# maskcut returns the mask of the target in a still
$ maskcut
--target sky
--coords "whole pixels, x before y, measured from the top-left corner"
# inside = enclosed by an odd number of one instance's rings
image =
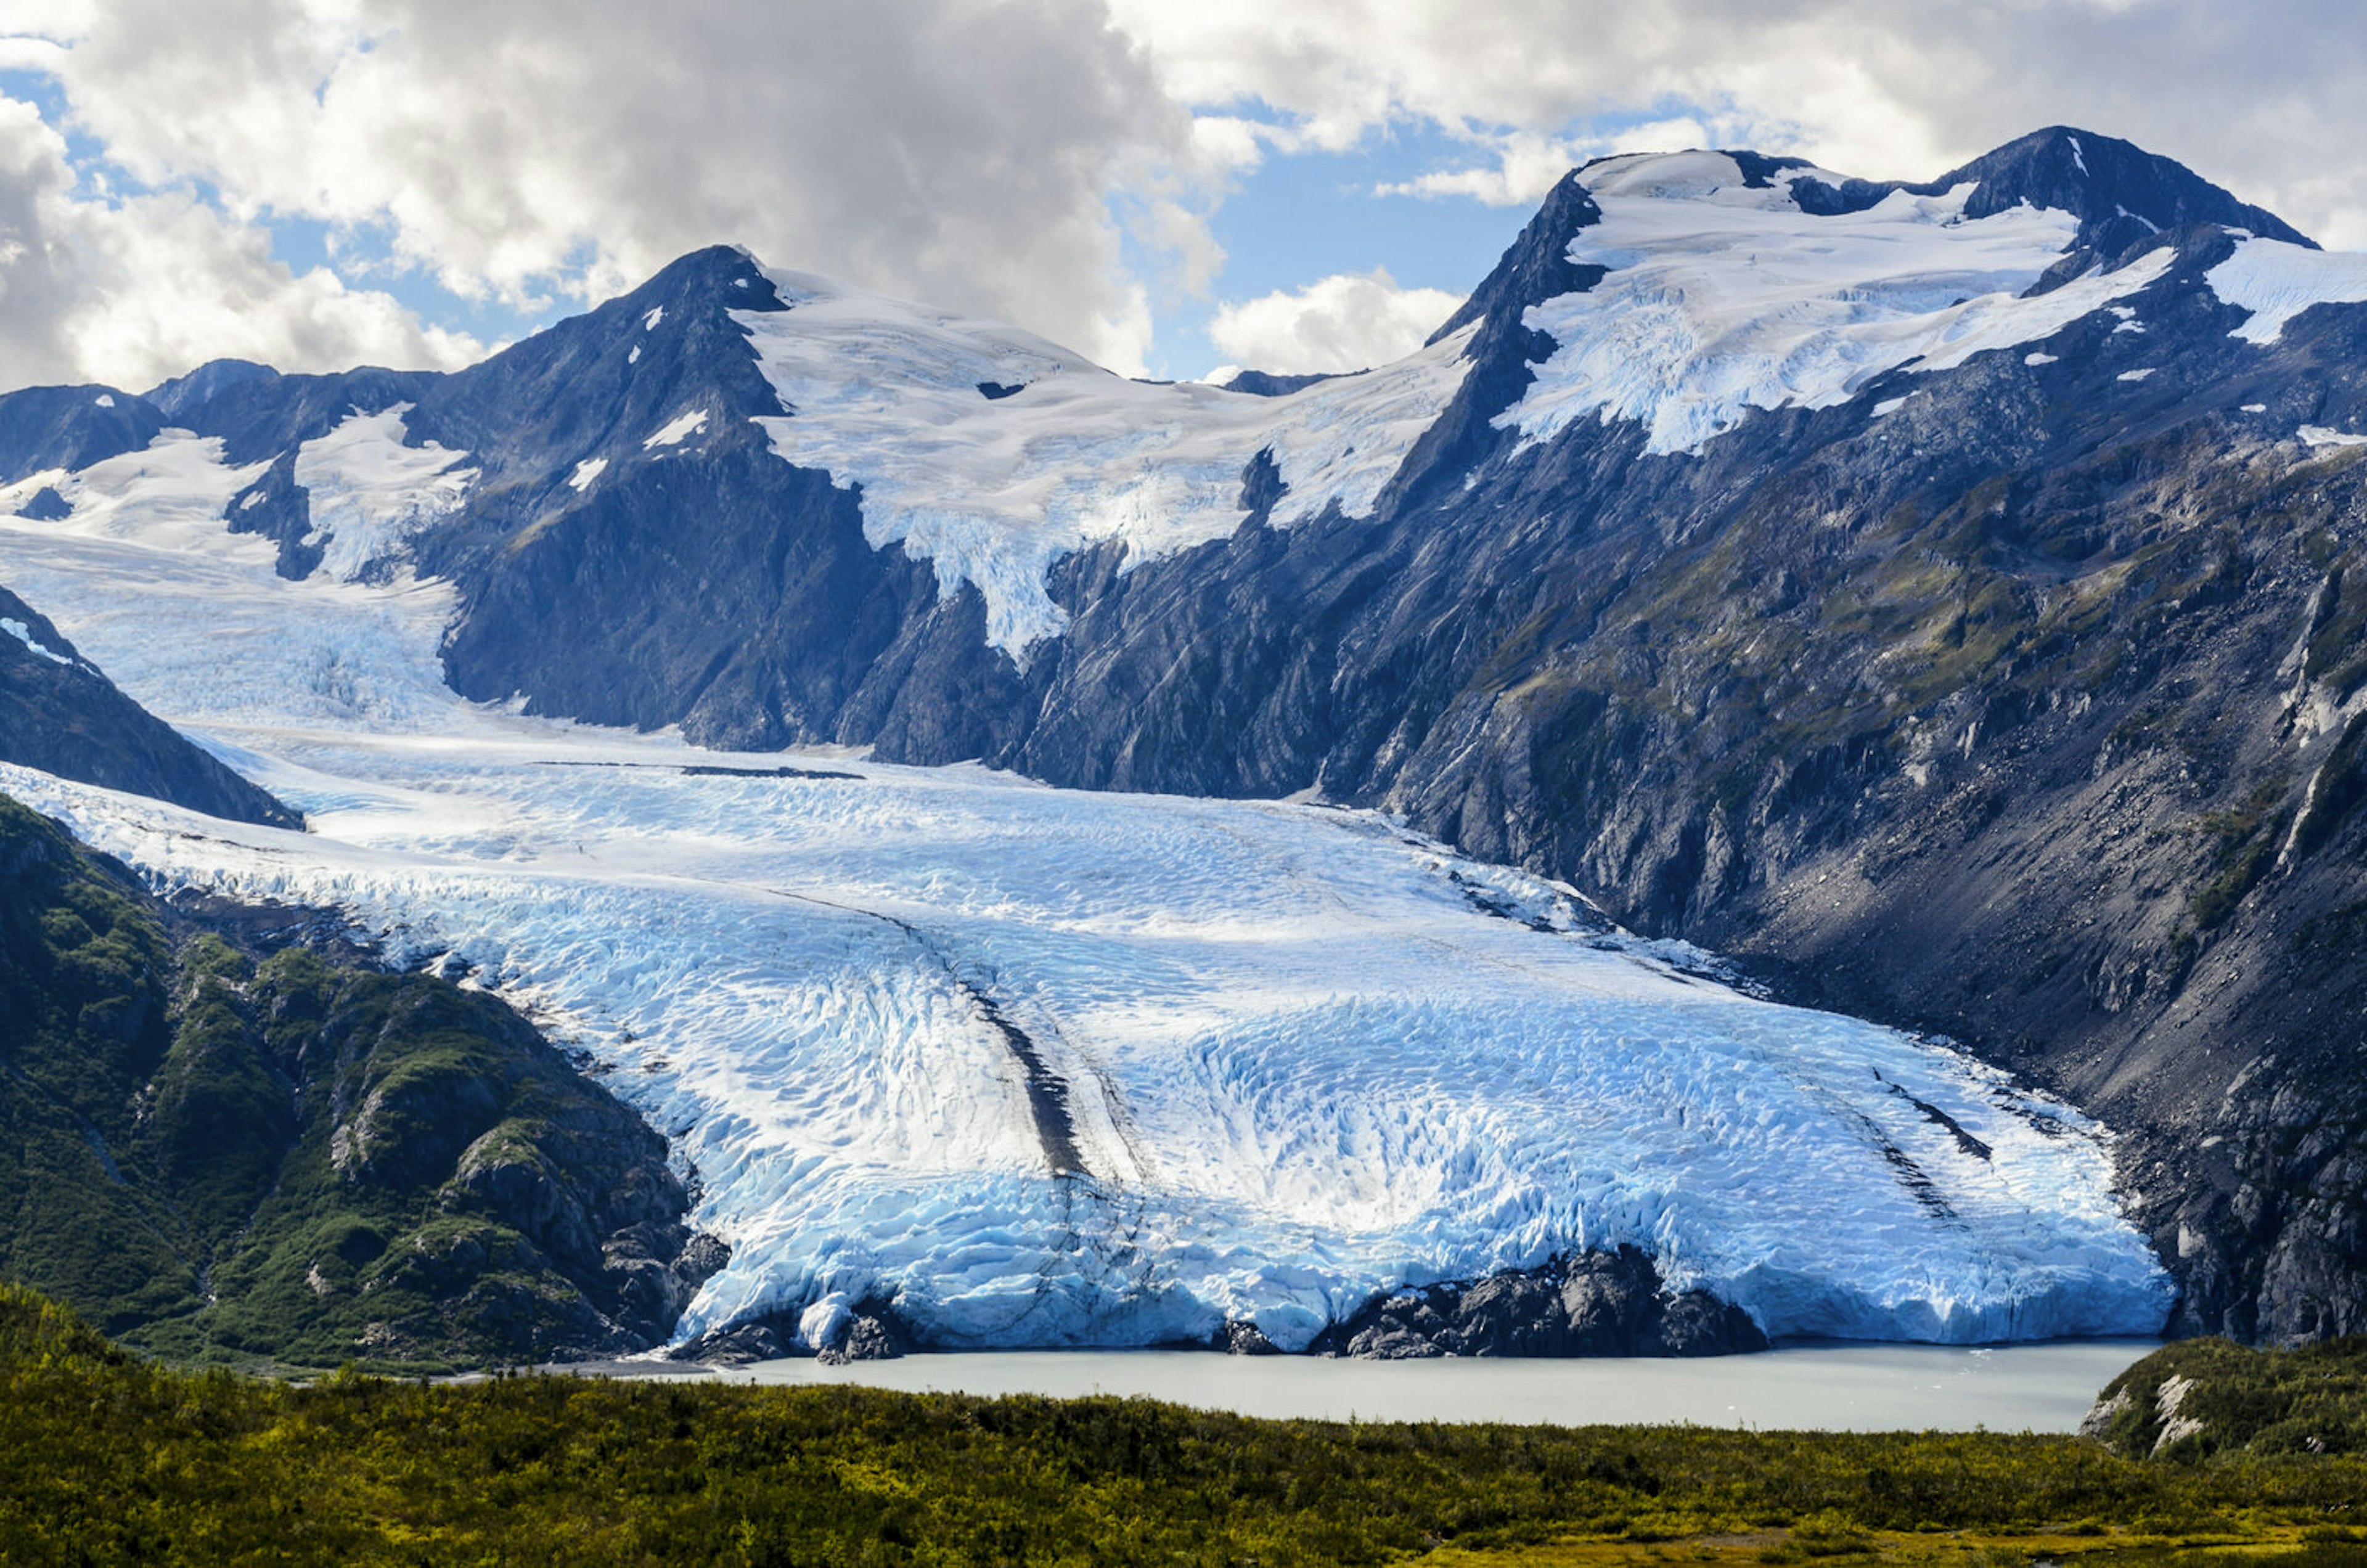
[[[453,368],[633,286],[681,253],[719,241],[745,244],[764,262],[1027,327],[1129,375],[1195,378],[1229,363],[1288,373],[1355,368],[1406,353],[1451,313],[1568,167],[1609,152],[1725,145],[1800,154],[1844,174],[1924,180],[2023,132],[2057,122],[2124,138],[2179,160],[2339,249],[2367,249],[2367,21],[2345,0],[0,0],[0,388],[90,380],[137,390],[222,355],[315,371],[364,364]]]

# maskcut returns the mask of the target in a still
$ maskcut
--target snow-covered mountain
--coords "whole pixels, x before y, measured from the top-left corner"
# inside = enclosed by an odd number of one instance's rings
[[[149,705],[199,730],[315,819],[395,787],[469,804],[450,828],[431,810],[362,810],[356,855],[549,853],[560,806],[528,784],[569,732],[531,728],[512,763],[420,773],[479,721],[453,695],[730,750],[866,746],[872,766],[977,760],[1061,784],[1331,801],[1389,810],[1455,848],[1574,884],[1635,929],[1737,950],[1789,995],[1952,1034],[2122,1125],[2138,1221],[2181,1282],[2180,1324],[2284,1336],[2367,1323],[2367,1280],[2341,1230],[2367,1110],[2338,1019],[2367,981],[2360,863],[2359,446],[2367,445],[2367,258],[2326,254],[2272,216],[2126,142],[2058,128],[1920,185],[1872,182],[1744,152],[1610,159],[1571,173],[1455,318],[1407,361],[1306,385],[1252,377],[1226,387],[1127,382],[1041,339],[708,250],[634,291],[459,374],[295,377],[225,364],[152,392],[56,388],[0,400],[0,573]],[[1347,1297],[1389,1271],[1365,1256],[1319,1284],[1210,1287],[1191,1310],[1256,1317]],[[401,897],[327,853],[312,871],[391,922],[431,922],[459,886],[387,871]],[[1399,843],[1330,826],[1292,854],[1350,866],[1420,904]],[[855,1288],[811,1260],[709,1286],[752,1311]],[[104,844],[158,858],[171,837],[68,793],[50,798]],[[516,925],[440,931],[565,989]],[[1512,1264],[1469,1231],[1400,1260],[1414,1274]],[[253,878],[265,844],[227,838],[180,873]],[[1999,1281],[1987,1294],[1931,1287],[1887,1327],[2024,1291]],[[791,783],[728,809],[805,811],[832,792]],[[380,748],[281,737],[355,726],[412,739]],[[205,657],[144,653],[167,612]],[[1093,866],[1175,866],[1137,845]],[[1492,1235],[1543,1236],[1520,1202]],[[624,1003],[576,988],[571,1017]],[[1738,1270],[1696,1276],[1747,1297]]]

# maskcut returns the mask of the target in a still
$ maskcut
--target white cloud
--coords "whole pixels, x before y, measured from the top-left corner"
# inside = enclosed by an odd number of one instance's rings
[[[1614,133],[1581,139],[1552,138],[1526,131],[1512,131],[1493,140],[1494,164],[1428,172],[1410,180],[1383,184],[1376,194],[1432,197],[1464,196],[1491,206],[1530,206],[1540,200],[1570,169],[1599,157],[1619,152],[1675,150],[1705,146],[1717,139],[1694,118],[1656,120],[1622,129]]]
[[[176,191],[118,197],[80,185],[67,164],[64,141],[26,104],[0,96],[0,387],[90,379],[139,389],[215,356],[251,357],[297,370],[325,370],[361,363],[449,367],[477,357],[482,348],[468,336],[425,327],[383,292],[351,289],[325,268],[298,276],[270,256],[266,236]]]
[[[2054,122],[2083,125],[2173,157],[2334,244],[2367,247],[2367,165],[2344,152],[2367,139],[2367,99],[2354,90],[2367,62],[2367,39],[2350,0],[2289,0],[2265,8],[2192,0],[1805,0],[1780,7],[1743,0],[1297,0],[1285,9],[1264,0],[1110,0],[1121,26],[1146,44],[1168,90],[1200,112],[1240,116],[1263,107],[1312,143],[1340,148],[1395,122],[1427,120],[1470,142],[1478,158],[1405,183],[1421,192],[1512,203],[1534,198],[1562,153],[1574,162],[1603,150],[1591,125],[1689,117],[1703,142],[1803,153],[1829,167],[1873,177],[1926,178],[2015,136]]]
[[[0,379],[97,375],[137,381],[152,367],[230,351],[314,367],[349,357],[444,364],[476,345],[422,329],[383,288],[393,268],[414,266],[462,296],[527,307],[601,298],[700,243],[737,240],[768,259],[1032,327],[1131,374],[1150,355],[1153,316],[1211,288],[1226,260],[1206,220],[1212,203],[1277,159],[1355,147],[1410,123],[1441,128],[1465,152],[1387,178],[1387,190],[1521,207],[1585,157],[1647,145],[1755,145],[1865,175],[1922,177],[2043,123],[2081,123],[2166,152],[2336,244],[2367,246],[2367,165],[2342,153],[2367,137],[2367,38],[2342,0],[2285,0],[2273,18],[2207,0],[1807,0],[1774,8],[1759,0],[5,0],[0,67],[55,76],[72,124],[128,175],[115,191],[68,178],[61,147],[11,107],[0,138]],[[328,225],[332,269],[290,276],[254,226],[292,217]],[[1263,325],[1285,312],[1259,299],[1226,318],[1300,355],[1351,353]]]
[[[1126,369],[1138,368],[1150,342],[1110,205],[1122,190],[1155,194],[1153,249],[1188,240],[1195,220],[1173,176],[1208,155],[1096,0],[805,0],[795,6],[697,0],[661,6],[636,0],[109,0],[66,51],[58,71],[77,120],[136,176],[153,185],[202,180],[238,215],[304,215],[347,231],[349,257],[381,244],[460,294],[529,305],[548,293],[588,300],[632,285],[686,250],[721,240],[744,243],[770,262],[845,276],[875,288],[1021,321]],[[1209,258],[1185,243],[1185,285]]]
[[[1240,364],[1278,375],[1351,371],[1387,363],[1416,349],[1462,304],[1462,296],[1433,288],[1400,288],[1385,268],[1368,274],[1331,275],[1294,292],[1277,291],[1249,301],[1220,305],[1209,328],[1209,337],[1220,352]]]

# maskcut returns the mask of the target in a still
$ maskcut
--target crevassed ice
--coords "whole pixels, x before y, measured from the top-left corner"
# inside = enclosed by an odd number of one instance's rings
[[[1064,792],[984,772],[787,758],[843,778],[685,774],[689,762],[776,768],[782,757],[711,758],[670,740],[550,724],[459,701],[437,682],[435,639],[450,603],[424,591],[275,577],[268,547],[187,550],[161,496],[152,540],[140,506],[119,504],[105,533],[0,518],[6,577],[122,684],[311,816],[311,834],[245,828],[14,769],[0,784],[162,881],[345,907],[399,953],[452,952],[591,1055],[703,1178],[697,1215],[735,1250],[689,1309],[685,1333],[776,1311],[821,1327],[853,1303],[881,1295],[948,1346],[1137,1345],[1196,1335],[1240,1317],[1292,1347],[1379,1289],[1531,1264],[1576,1246],[1641,1243],[1674,1279],[1745,1303],[1771,1332],[1961,1340],[2157,1329],[2169,1287],[2114,1205],[2103,1131],[1954,1053],[1850,1019],[1764,1004],[1704,977],[1681,950],[1507,920],[1482,906],[1556,919],[1573,897],[1523,873],[1469,864],[1371,816],[1308,807]],[[990,1001],[1065,1094],[1068,1176]],[[232,469],[187,482],[232,494]]]
[[[2240,240],[2231,256],[2204,274],[2205,281],[2223,300],[2253,313],[2230,334],[2263,345],[2278,341],[2287,321],[2316,304],[2367,302],[2367,254],[2323,252],[2281,241],[2254,237]]]
[[[352,581],[373,564],[396,558],[410,536],[459,508],[477,470],[459,467],[468,455],[431,442],[414,447],[404,444],[409,403],[399,403],[373,415],[355,411],[328,434],[301,445],[294,467],[295,482],[308,491],[311,529],[304,542],[323,551],[318,570],[339,581]]]
[[[360,733],[448,725],[455,698],[442,683],[435,650],[458,603],[448,585],[401,577],[375,588],[340,581],[323,571],[300,583],[277,577],[276,546],[265,536],[226,533],[225,506],[269,466],[225,464],[220,440],[166,430],[142,452],[121,455],[71,475],[35,475],[24,484],[52,483],[73,505],[65,518],[42,523],[8,513],[8,492],[0,491],[0,581],[46,615],[49,604],[74,605],[74,617],[108,651],[100,668],[152,711],[175,723],[316,725]]]
[[[1244,471],[1262,450],[1270,453],[1288,491],[1271,513],[1277,526],[1317,516],[1335,502],[1348,517],[1366,516],[1409,449],[1445,408],[1467,373],[1468,329],[1385,368],[1321,382],[1286,397],[1267,400],[1197,383],[1155,384],[1126,380],[1030,333],[865,293],[810,275],[768,271],[788,310],[732,312],[753,341],[764,374],[791,414],[760,420],[776,454],[790,462],[828,470],[842,487],[862,486],[866,539],[876,548],[895,541],[932,561],[943,592],[973,583],[985,599],[989,643],[1022,660],[1032,644],[1064,631],[1068,617],[1046,592],[1046,574],[1060,557],[1098,540],[1122,540],[1130,564],[1230,535],[1249,513],[1242,502]],[[981,383],[1020,391],[989,398]]]
[[[1651,453],[1697,452],[1755,409],[1836,406],[1891,369],[1952,369],[1979,352],[2033,342],[2162,276],[2172,258],[2165,249],[2112,274],[2093,274],[2033,299],[2020,298],[2069,247],[2078,226],[2070,213],[2023,207],[1976,220],[1962,217],[1972,184],[1935,197],[1896,192],[1863,212],[1826,218],[1799,211],[1788,185],[1806,171],[1787,171],[1769,188],[1745,188],[1740,168],[1726,154],[1699,152],[1610,160],[1584,176],[1603,217],[1572,238],[1569,259],[1610,269],[1595,287],[1531,306],[1523,321],[1557,343],[1523,398],[1496,420],[1535,443],[1549,439],[1585,415],[1643,423]]]

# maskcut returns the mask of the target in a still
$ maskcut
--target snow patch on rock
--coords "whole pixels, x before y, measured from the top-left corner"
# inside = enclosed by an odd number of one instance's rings
[[[77,661],[49,649],[34,637],[28,623],[0,616],[0,631],[18,641],[32,654],[56,663],[73,668]]]
[[[407,445],[405,417],[413,405],[402,402],[372,415],[355,411],[328,434],[300,446],[294,467],[295,482],[309,491],[311,529],[303,542],[323,551],[319,570],[340,581],[352,581],[373,565],[398,558],[410,536],[459,508],[477,469],[459,467],[468,456],[430,441],[416,446]]]
[[[2230,334],[2262,346],[2278,341],[2287,322],[2318,303],[2367,303],[2367,254],[2322,252],[2274,239],[2247,238],[2239,242],[2231,256],[2204,274],[2205,281],[2222,300],[2253,313]]]
[[[688,437],[704,430],[708,419],[708,412],[702,410],[689,412],[676,417],[642,442],[644,450],[679,445]]]

